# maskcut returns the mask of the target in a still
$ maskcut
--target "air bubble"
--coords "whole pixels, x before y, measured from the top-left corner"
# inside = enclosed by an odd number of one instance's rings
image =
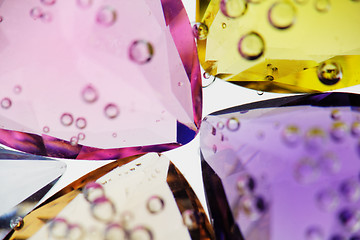
[[[80,7],[85,8],[89,8],[92,4],[92,0],[77,0],[77,3]]]
[[[319,174],[317,162],[313,159],[308,157],[302,159],[295,165],[294,176],[296,180],[300,183],[305,184],[313,182],[316,180]]]
[[[155,214],[160,212],[164,209],[165,205],[165,203],[163,199],[161,197],[157,196],[151,196],[147,201],[147,208],[150,213]]]
[[[226,125],[227,129],[231,131],[237,131],[240,127],[240,123],[238,119],[234,117],[233,117],[229,119],[228,118]]]
[[[108,27],[113,25],[116,21],[117,15],[116,10],[109,6],[104,6],[98,10],[96,17],[96,21],[101,25]]]
[[[316,0],[315,3],[315,9],[320,12],[325,13],[329,11],[331,7],[330,0]]]
[[[222,12],[226,17],[233,18],[237,18],[245,14],[248,6],[246,5],[248,5],[246,0],[221,0],[220,4],[220,8]]]
[[[348,128],[346,124],[343,122],[334,122],[332,125],[331,129],[330,134],[333,140],[338,141],[339,141],[343,140],[346,136],[348,132]]]
[[[52,220],[49,226],[50,230],[50,236],[57,239],[66,239],[67,234],[68,236],[69,226],[66,220],[62,218],[56,218]]]
[[[207,38],[208,32],[208,27],[203,23],[198,23],[200,22],[193,24],[193,29],[192,27],[194,37],[199,40],[205,40]]]
[[[130,235],[130,240],[153,240],[153,235],[151,231],[151,230],[146,227],[142,226],[138,226],[131,230]]]
[[[118,116],[120,112],[118,106],[116,104],[110,103],[106,105],[104,109],[105,116],[109,118],[110,119],[114,119]]]
[[[10,228],[14,229],[15,230],[20,230],[24,225],[24,221],[22,217],[18,216],[13,218],[10,221]]]
[[[360,196],[360,186],[358,182],[353,179],[349,179],[351,180],[344,181],[340,186],[340,192],[345,199],[350,202],[355,202],[359,200]]]
[[[279,29],[286,29],[290,27],[295,23],[296,17],[296,10],[294,6],[288,2],[283,1],[285,2],[280,1],[282,2],[277,2],[273,4],[270,8],[268,12],[268,19],[271,25],[276,28]]]
[[[77,118],[75,123],[76,127],[80,129],[84,129],[87,125],[87,122],[85,118],[81,117],[79,118]]]
[[[88,103],[94,103],[98,98],[98,93],[96,89],[91,85],[88,85],[83,89],[81,94],[84,101]]]
[[[129,48],[129,57],[132,61],[137,63],[140,64],[144,64],[150,62],[150,61],[153,57],[154,53],[154,49],[151,43],[147,41],[143,40],[137,40],[133,42],[132,42]]]
[[[13,90],[15,94],[20,94],[22,90],[22,87],[20,85],[16,85],[15,87],[14,85],[14,90]]]
[[[35,7],[31,9],[30,12],[30,16],[35,20],[41,18],[41,17],[43,13],[41,9],[42,8],[36,7]]]
[[[89,202],[92,203],[94,200],[105,196],[105,193],[103,188],[99,183],[93,182],[89,182],[91,183],[86,184],[84,188],[83,189],[84,198]]]
[[[54,5],[56,2],[56,0],[41,0],[41,2],[45,5],[49,5],[47,6]]]
[[[61,115],[60,119],[61,123],[65,126],[70,126],[73,122],[73,118],[72,114],[68,113],[65,113]]]
[[[357,121],[353,123],[351,127],[351,134],[355,137],[359,137],[360,135],[360,122],[358,121]]]
[[[292,146],[296,146],[300,141],[300,131],[298,127],[294,125],[289,125],[283,130],[282,134],[282,138],[284,142],[288,145],[292,147]]]
[[[325,211],[330,211],[335,210],[339,203],[339,199],[338,196],[336,192],[332,190],[326,189],[327,190],[323,190],[318,193],[316,198],[319,208]]]
[[[308,240],[324,240],[324,236],[323,232],[319,227],[315,226],[308,228],[305,234],[305,239]]]
[[[51,130],[50,129],[48,126],[44,126],[43,128],[43,132],[46,133],[47,133]]]
[[[2,108],[4,109],[8,109],[12,106],[12,102],[11,99],[6,97],[7,98],[3,98],[1,101],[1,103],[0,103]]]
[[[238,44],[238,48],[240,55],[244,58],[248,60],[255,60],[262,56],[264,52],[265,48],[264,40],[263,39],[258,33],[254,32],[251,32],[241,37],[240,40]]]
[[[111,222],[114,217],[116,213],[116,210],[114,205],[110,200],[105,197],[100,197],[96,199],[91,203],[91,212],[93,217],[100,221],[107,222]]]
[[[340,65],[334,62],[324,62],[320,64],[317,69],[317,74],[318,78],[323,84],[328,85],[333,85],[337,83],[341,80],[342,76],[342,70]]]
[[[108,225],[105,231],[105,240],[124,240],[128,239],[127,235],[127,231],[120,225],[115,223],[113,224]]]

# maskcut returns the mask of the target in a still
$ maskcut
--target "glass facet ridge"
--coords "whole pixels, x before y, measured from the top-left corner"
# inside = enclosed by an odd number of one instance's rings
[[[258,102],[226,109],[209,115],[203,122],[200,132],[203,177],[205,190],[211,216],[217,239],[275,240],[282,239],[357,239],[360,228],[360,178],[360,142],[360,95],[343,93],[326,93],[322,94],[301,95]]]
[[[352,0],[292,0],[197,0],[197,23],[194,27],[194,32],[197,39],[200,62],[205,71],[214,76],[251,89],[272,92],[322,92],[352,86],[359,84],[360,71],[358,67],[360,60],[360,18],[360,2]]]
[[[33,154],[65,158],[90,159],[114,159],[152,151],[159,152],[171,149],[186,143],[193,139],[198,130],[202,109],[202,98],[201,79],[197,51],[190,24],[181,1],[173,0],[143,1],[51,1],[29,0],[31,1],[5,1],[0,4],[0,53],[2,59],[0,69],[0,116],[1,120],[0,143],[19,150]]]

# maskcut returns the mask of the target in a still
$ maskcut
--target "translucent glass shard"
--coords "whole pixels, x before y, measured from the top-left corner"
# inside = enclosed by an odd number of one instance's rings
[[[215,239],[213,231],[204,210],[192,189],[177,168],[164,156],[153,153],[145,155],[127,158],[112,162],[88,174],[74,182],[60,191],[24,218],[24,226],[20,229],[15,230],[7,237],[11,239],[44,239],[51,238],[76,239],[179,239]]]
[[[360,32],[356,30],[360,28],[360,1],[327,0],[305,1],[276,0],[260,1],[238,0],[198,0],[197,20],[206,30],[206,37],[198,38],[198,44],[199,58],[202,66],[210,74],[239,85],[258,90],[276,92],[308,92],[327,91],[351,86],[359,84],[360,71],[358,67],[360,60]]]
[[[202,124],[200,131],[203,176],[206,195],[217,238],[222,239],[242,239],[251,240],[266,239],[270,240],[285,239],[352,239],[359,232],[360,200],[360,153],[359,137],[356,130],[360,119],[360,95],[341,93],[327,93],[323,94],[302,95],[265,101],[234,107],[210,114]],[[236,118],[236,129],[226,126]],[[343,238],[334,238],[339,235]]]
[[[0,12],[2,19],[0,23],[0,55],[3,60],[0,69],[0,117],[1,121],[0,142],[10,147],[34,154],[68,158],[105,159],[118,158],[150,151],[164,151],[186,143],[193,138],[197,131],[202,111],[201,80],[196,48],[189,22],[184,8],[181,2],[172,0],[142,1],[54,1],[50,4],[43,4],[38,0],[32,0],[27,2],[9,1],[2,1]]]
[[[0,149],[0,194],[1,198],[0,213],[0,237],[4,237],[12,228],[20,227],[22,223],[22,218],[32,210],[63,174],[66,168],[66,164],[59,161],[37,157],[37,158],[31,155]]]

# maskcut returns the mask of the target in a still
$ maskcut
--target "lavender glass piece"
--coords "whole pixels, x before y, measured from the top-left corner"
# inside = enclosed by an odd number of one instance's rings
[[[37,0],[21,1],[6,0],[1,2],[0,11],[0,52],[2,60],[0,66],[0,143],[19,150],[33,154],[65,158],[88,159],[114,159],[154,151],[159,152],[175,148],[192,140],[198,130],[202,109],[201,79],[196,47],[189,22],[184,8],[181,2],[176,0],[140,1],[86,1],[82,0],[64,1],[43,1]]]
[[[323,93],[325,94],[301,95],[258,102],[227,109],[211,114],[205,118],[200,130],[202,164],[204,184],[217,239],[275,240],[282,239],[300,240],[305,239],[353,239],[360,231],[360,146],[358,133],[360,117],[360,95],[345,93]]]

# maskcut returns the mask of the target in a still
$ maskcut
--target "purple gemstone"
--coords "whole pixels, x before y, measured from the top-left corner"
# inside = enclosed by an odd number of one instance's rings
[[[359,139],[351,131],[351,126],[360,119],[360,95],[343,93],[323,93],[325,94],[302,95],[257,102],[227,109],[210,114],[203,122],[200,131],[203,176],[205,189],[211,215],[217,238],[222,239],[270,240],[287,239],[301,240],[320,239],[341,239],[336,236],[344,236],[344,239],[352,239],[360,230],[360,185],[359,174],[360,170]],[[223,123],[236,123],[236,127],[232,124],[224,128],[219,128]],[[332,116],[335,109],[339,114],[336,120]],[[216,128],[216,135],[212,134]],[[217,152],[213,151],[215,145]]]

